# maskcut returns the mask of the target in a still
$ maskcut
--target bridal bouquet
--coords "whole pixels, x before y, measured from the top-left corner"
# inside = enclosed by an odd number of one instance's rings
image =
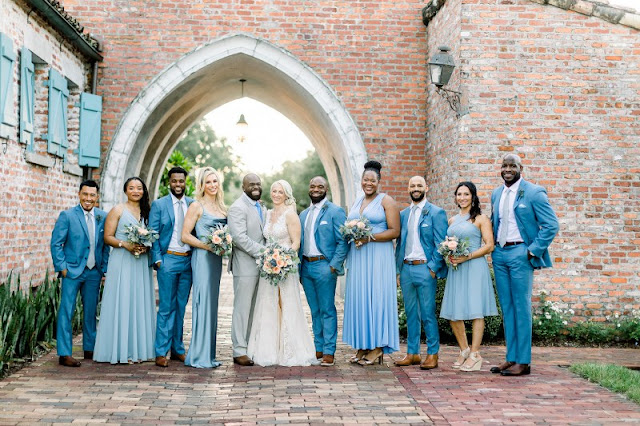
[[[369,220],[366,218],[361,216],[360,218],[347,221],[339,228],[339,231],[344,239],[345,239],[349,242],[353,242],[360,239],[365,238],[373,239],[372,229]]]
[[[256,261],[259,267],[260,276],[267,279],[272,285],[276,286],[291,272],[297,271],[299,262],[298,255],[295,250],[282,247],[273,240],[269,240],[262,254]]]
[[[204,237],[205,241],[203,241],[213,249],[213,253],[219,256],[229,257],[232,249],[232,238],[230,234],[226,225],[218,224],[211,228],[211,232]]]
[[[158,232],[150,228],[148,228],[143,225],[125,225],[124,229],[127,237],[127,241],[131,243],[138,244],[145,246],[150,248],[155,241],[158,240],[159,236]],[[139,254],[135,254],[135,258],[139,258]]]
[[[451,257],[461,257],[470,255],[469,245],[469,241],[467,237],[461,240],[454,236],[451,237],[447,236],[445,240],[440,243],[438,247],[438,251],[443,257],[448,267],[449,266],[453,266],[453,269],[456,270],[457,266],[451,264]]]

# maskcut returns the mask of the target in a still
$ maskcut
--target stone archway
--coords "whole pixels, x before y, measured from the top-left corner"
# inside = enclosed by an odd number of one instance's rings
[[[165,162],[182,133],[208,112],[239,97],[238,80],[244,77],[247,81],[245,87],[251,97],[283,113],[306,134],[316,149],[328,175],[334,201],[343,205],[351,204],[357,194],[361,169],[367,156],[360,134],[353,120],[329,85],[308,66],[286,51],[266,41],[245,34],[224,37],[194,50],[164,70],[135,98],[122,119],[110,145],[102,175],[102,203],[108,209],[120,200],[121,186],[127,176],[139,175],[146,180],[152,192],[157,188]]]

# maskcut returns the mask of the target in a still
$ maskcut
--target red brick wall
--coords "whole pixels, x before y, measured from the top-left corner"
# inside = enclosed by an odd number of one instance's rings
[[[223,36],[238,33],[247,33],[286,49],[309,66],[331,85],[354,119],[361,133],[370,158],[378,159],[385,165],[383,190],[404,199],[407,176],[424,173],[426,167],[424,153],[426,78],[426,45],[424,39],[425,28],[421,21],[421,4],[409,1],[300,1],[280,0],[271,2],[218,0],[205,2],[157,1],[148,6],[141,2],[130,2],[126,8],[118,1],[102,1],[97,5],[75,0],[65,0],[65,7],[91,31],[105,38],[105,60],[100,66],[98,90],[104,97],[104,142],[106,148],[126,108],[142,88],[164,68],[195,48]]]
[[[576,310],[578,315],[604,316],[612,311],[626,311],[640,308],[640,255],[637,247],[640,242],[640,150],[638,143],[640,139],[640,34],[636,30],[572,12],[519,0],[506,4],[500,1],[462,0],[459,22],[442,25],[445,16],[456,14],[460,1],[449,1],[429,26],[429,48],[431,52],[449,32],[455,34],[460,26],[460,48],[453,51],[459,67],[452,87],[466,91],[470,114],[458,121],[457,168],[461,179],[471,179],[479,184],[481,198],[488,213],[491,190],[500,183],[499,160],[506,152],[518,152],[524,159],[524,177],[547,188],[551,202],[560,218],[561,230],[551,247],[554,269],[536,272],[535,289],[547,288],[552,299]],[[448,161],[456,161],[455,154],[443,157]],[[449,131],[443,124],[440,138]]]
[[[77,203],[77,191],[81,178],[63,171],[62,159],[58,158],[52,167],[37,166],[25,160],[25,145],[18,142],[20,78],[20,54],[28,27],[41,35],[51,55],[51,63],[36,66],[35,151],[46,157],[55,158],[46,152],[46,140],[41,136],[47,132],[48,88],[43,85],[48,79],[50,66],[64,73],[65,65],[71,63],[84,69],[83,58],[68,44],[60,41],[61,36],[51,29],[47,23],[34,12],[27,18],[30,8],[23,2],[4,2],[1,31],[12,39],[16,60],[13,87],[15,125],[7,139],[0,140],[0,283],[4,282],[11,272],[14,278],[19,274],[23,283],[39,284],[47,271],[53,271],[49,248],[51,232],[59,212]],[[78,142],[78,109],[73,105],[79,101],[79,93],[86,87],[70,89],[68,113],[69,162],[77,165],[77,154],[73,154]]]

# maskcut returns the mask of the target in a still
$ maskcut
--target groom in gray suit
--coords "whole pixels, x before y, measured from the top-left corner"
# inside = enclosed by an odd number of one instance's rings
[[[243,178],[242,187],[244,194],[233,203],[229,209],[227,218],[229,231],[233,239],[233,249],[228,269],[233,273],[234,291],[234,304],[232,318],[232,329],[231,333],[233,348],[233,357],[234,363],[244,366],[250,366],[254,364],[252,360],[246,354],[255,295],[259,278],[259,273],[256,261],[264,248],[265,240],[263,234],[264,219],[266,215],[266,210],[259,201],[262,193],[261,180],[256,174],[250,173]]]

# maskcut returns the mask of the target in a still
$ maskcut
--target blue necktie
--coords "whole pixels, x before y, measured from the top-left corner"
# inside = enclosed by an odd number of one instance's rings
[[[257,200],[255,204],[259,217],[260,217],[260,221],[263,222],[263,217],[261,207],[258,201]]]

